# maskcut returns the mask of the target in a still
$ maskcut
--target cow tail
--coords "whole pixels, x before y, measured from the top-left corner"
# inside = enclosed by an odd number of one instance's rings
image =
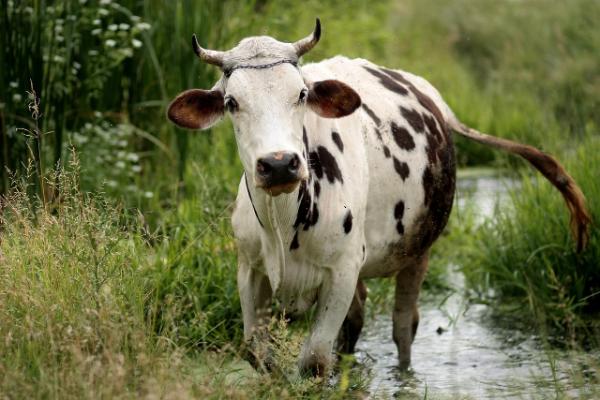
[[[559,162],[552,156],[541,151],[534,147],[509,140],[492,136],[478,131],[463,124],[455,118],[450,118],[448,125],[451,129],[462,136],[480,143],[518,155],[525,159],[555,186],[562,194],[570,213],[570,228],[577,245],[577,252],[581,251],[586,247],[589,237],[589,229],[591,222],[591,218],[586,206],[585,198],[580,188]]]

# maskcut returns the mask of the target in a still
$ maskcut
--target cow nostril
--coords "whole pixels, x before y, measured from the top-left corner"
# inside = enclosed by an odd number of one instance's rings
[[[257,161],[257,172],[262,175],[264,175],[270,173],[272,168],[269,164],[269,163],[261,159]]]
[[[299,167],[300,161],[298,156],[296,155],[294,155],[291,160],[289,164],[289,168],[292,170],[297,170]]]

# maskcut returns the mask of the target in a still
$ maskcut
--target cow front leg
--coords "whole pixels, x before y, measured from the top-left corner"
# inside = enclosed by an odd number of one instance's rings
[[[367,287],[361,279],[357,283],[355,292],[348,312],[340,330],[337,340],[337,353],[350,354],[354,353],[355,347],[362,329],[364,322],[364,306],[367,295]]]
[[[335,339],[347,314],[352,301],[358,278],[358,267],[348,270],[330,270],[330,274],[325,279],[319,291],[316,319],[310,334],[302,349],[299,364],[300,372],[305,375],[324,376],[332,363],[332,352]]]
[[[268,369],[271,367],[270,347],[268,330],[268,326],[271,315],[271,309],[272,293],[269,281],[267,276],[249,265],[240,263],[238,270],[237,277],[238,288],[242,311],[244,330],[244,339],[247,350],[247,359],[257,369],[263,366]]]
[[[399,368],[406,369],[410,366],[411,360],[411,347],[418,327],[419,319],[419,315],[417,302],[422,282],[426,272],[429,258],[425,255],[403,269],[396,275],[395,304],[393,315],[393,338],[397,346],[399,361]]]

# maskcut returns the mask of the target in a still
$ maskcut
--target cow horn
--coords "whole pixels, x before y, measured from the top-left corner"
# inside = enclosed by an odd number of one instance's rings
[[[222,68],[223,64],[224,52],[204,49],[199,44],[197,38],[195,34],[193,34],[192,43],[194,51],[199,58],[205,62]]]
[[[314,31],[308,36],[304,38],[297,41],[293,44],[296,51],[297,56],[300,57],[312,49],[318,42],[320,38],[321,34],[321,25],[320,20],[318,17],[316,20],[316,25]]]

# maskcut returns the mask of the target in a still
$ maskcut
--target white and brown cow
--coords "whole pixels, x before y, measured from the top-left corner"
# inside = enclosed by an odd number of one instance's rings
[[[238,247],[238,284],[244,323],[244,337],[256,354],[261,340],[266,340],[264,330],[275,297],[289,314],[302,313],[316,303],[316,319],[302,350],[299,363],[301,371],[322,375],[331,364],[334,341],[339,352],[352,352],[363,324],[363,306],[367,292],[362,279],[393,276],[396,281],[396,298],[393,316],[393,334],[402,368],[409,365],[411,345],[419,322],[417,299],[427,267],[428,250],[445,227],[453,204],[456,166],[451,130],[476,141],[522,155],[562,192],[571,213],[572,227],[580,249],[586,243],[589,218],[580,189],[555,159],[532,147],[483,134],[461,125],[436,89],[424,79],[404,71],[386,69],[363,59],[337,57],[300,67],[299,58],[316,44],[321,36],[319,20],[312,34],[296,43],[284,43],[267,36],[245,38],[235,48],[224,52],[202,49],[193,36],[194,51],[201,59],[222,69],[223,75],[211,90],[191,89],[180,94],[169,106],[168,117],[179,126],[191,129],[207,129],[228,113],[233,122],[239,154],[244,168],[232,221]]]

